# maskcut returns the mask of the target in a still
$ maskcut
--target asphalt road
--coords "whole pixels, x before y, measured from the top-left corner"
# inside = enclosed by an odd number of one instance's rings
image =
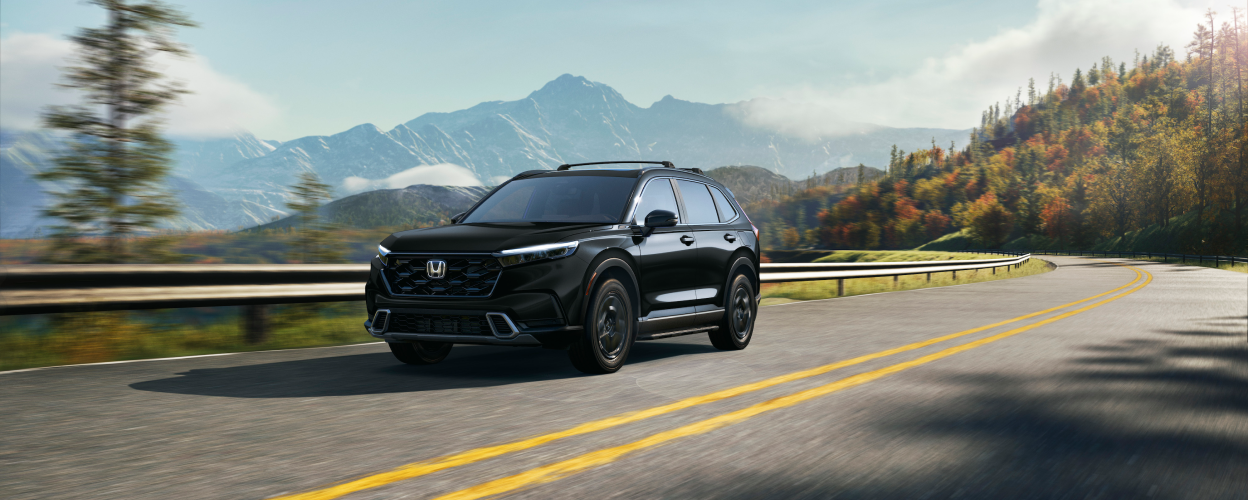
[[[563,351],[458,346],[447,361],[431,368],[397,364],[383,344],[46,369],[0,375],[0,498],[253,499],[308,492],[334,499],[332,484],[353,491],[340,498],[471,498],[499,494],[511,498],[1248,498],[1248,275],[1202,268],[1124,261],[1147,273],[1103,261],[1051,257],[1061,268],[1047,274],[970,285],[763,307],[752,346],[741,352],[716,352],[702,334],[636,345],[627,366],[615,375],[585,377],[571,368]],[[1110,294],[1057,310],[978,331],[964,332],[1116,290]],[[740,393],[689,400],[733,387]],[[551,436],[591,421],[592,428]],[[958,333],[963,335],[924,345],[913,344]]]

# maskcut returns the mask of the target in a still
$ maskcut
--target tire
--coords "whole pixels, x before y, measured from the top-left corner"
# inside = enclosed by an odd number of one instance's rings
[[[741,350],[747,347],[751,340],[757,313],[756,295],[750,278],[744,274],[737,274],[728,289],[727,300],[724,317],[719,324],[719,329],[707,333],[714,347],[721,350]]]
[[[629,293],[620,281],[613,279],[606,279],[598,287],[589,303],[582,333],[569,349],[569,359],[579,371],[589,374],[603,374],[617,372],[625,362],[636,336],[638,325]]]
[[[394,356],[401,362],[412,365],[431,365],[443,361],[450,353],[453,344],[448,342],[392,342],[388,344]]]

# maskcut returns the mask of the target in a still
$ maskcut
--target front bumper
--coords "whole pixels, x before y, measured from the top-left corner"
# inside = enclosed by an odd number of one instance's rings
[[[365,330],[372,337],[390,342],[411,342],[416,341],[447,342],[459,344],[497,345],[512,346],[539,346],[551,348],[563,348],[571,344],[581,332],[582,328],[562,326],[550,328],[532,329],[519,333],[512,337],[506,338],[495,335],[470,335],[392,331],[386,330],[379,333],[372,328],[373,318],[364,323]]]
[[[420,300],[391,298],[379,293],[372,298],[374,311],[364,325],[370,336],[390,342],[428,341],[473,344],[524,346],[565,347],[576,339],[583,327],[568,325],[555,296],[547,293],[530,292],[511,294],[493,298],[466,300]],[[422,321],[387,321],[390,316],[422,317]],[[378,313],[388,312],[381,325],[377,325]],[[461,333],[470,322],[475,331],[468,334]],[[489,328],[478,326],[485,323]]]
[[[576,339],[582,329],[577,318],[570,318],[566,312],[575,309],[586,264],[577,255],[573,257],[522,265],[505,269],[489,297],[420,297],[392,295],[381,274],[383,263],[378,259],[373,259],[369,284],[366,290],[369,315],[366,327],[370,336],[392,342],[427,341],[499,345],[538,345],[560,349]],[[387,324],[375,329],[372,325],[375,311],[389,310],[396,314],[423,316],[423,320],[402,322],[405,328],[394,328]],[[500,335],[490,333],[496,329],[480,327],[480,321],[487,315],[506,318],[511,324],[510,331]],[[464,321],[472,328],[464,328],[455,324],[457,318],[472,317]],[[430,323],[428,317],[443,317],[436,324]]]

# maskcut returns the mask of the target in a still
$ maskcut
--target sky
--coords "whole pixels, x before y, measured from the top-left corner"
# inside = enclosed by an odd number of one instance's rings
[[[737,117],[754,126],[811,138],[834,133],[846,121],[898,127],[968,128],[978,125],[981,110],[1012,95],[1032,77],[1044,88],[1052,71],[1068,80],[1076,67],[1086,69],[1104,56],[1127,62],[1161,44],[1169,44],[1180,55],[1206,8],[1217,10],[1220,21],[1230,21],[1231,5],[1248,10],[1247,2],[1215,0],[864,1],[588,1],[500,2],[187,0],[174,2],[201,25],[178,34],[194,53],[189,59],[161,61],[164,69],[196,92],[168,111],[169,132],[182,137],[217,137],[245,129],[264,139],[288,140],[309,135],[329,135],[366,122],[388,129],[427,112],[455,111],[486,101],[519,99],[567,72],[609,85],[643,108],[667,95],[694,102],[739,103]],[[73,101],[73,95],[52,87],[73,46],[64,38],[80,27],[101,25],[105,18],[100,8],[77,0],[5,0],[0,3],[0,127],[11,130],[35,127],[42,106]]]

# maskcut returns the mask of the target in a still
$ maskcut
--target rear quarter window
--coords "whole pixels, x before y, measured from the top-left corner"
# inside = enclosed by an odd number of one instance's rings
[[[707,186],[697,182],[682,180],[677,181],[687,214],[687,224],[703,224],[720,222],[713,200]]]
[[[719,189],[712,187],[710,190],[714,199],[716,207],[718,208],[719,212],[720,222],[726,222],[731,221],[737,217],[737,213],[735,209],[725,196]]]

